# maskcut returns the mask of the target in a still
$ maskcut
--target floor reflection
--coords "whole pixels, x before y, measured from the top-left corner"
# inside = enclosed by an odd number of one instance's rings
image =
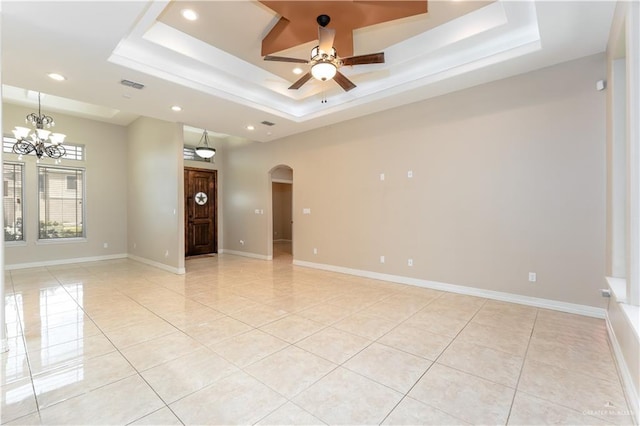
[[[627,407],[608,344],[604,320],[291,265],[291,243],[275,243],[273,262],[226,255],[188,259],[186,275],[177,275],[127,259],[7,272],[5,301],[10,352],[2,354],[1,424],[132,424],[139,420],[146,424],[379,424],[440,424],[489,423],[548,424],[560,421],[576,424],[632,424],[633,419],[623,414],[614,417],[606,413],[627,413]],[[599,407],[597,400],[607,401],[608,409],[601,419],[579,414]],[[347,403],[326,405],[324,395],[340,398]]]
[[[292,252],[292,241],[273,241],[273,260],[276,261],[286,263],[291,263],[293,259]]]

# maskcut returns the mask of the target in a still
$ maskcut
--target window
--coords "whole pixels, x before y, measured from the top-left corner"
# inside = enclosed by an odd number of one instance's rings
[[[65,168],[42,166],[38,168],[39,198],[39,239],[52,239],[79,238],[85,236],[84,221],[84,170],[77,168]]]
[[[187,146],[183,146],[183,159],[186,160],[194,161],[209,162],[209,163],[213,162],[211,157],[206,159],[201,157],[196,154],[195,149],[195,148]]]
[[[83,161],[84,159],[84,145],[79,145],[64,143],[64,145],[66,152],[63,158],[68,160],[72,160]]]
[[[24,241],[23,226],[23,165],[14,163],[3,163],[3,184],[4,194],[3,198],[4,216],[4,241]]]
[[[66,160],[71,160],[84,161],[84,151],[85,153],[84,145],[71,144],[66,142],[62,145],[65,147],[66,153],[62,158]],[[5,136],[3,139],[3,152],[5,153],[14,154],[13,150],[13,146],[16,141],[15,137]]]
[[[77,185],[78,179],[77,181],[77,176],[73,175],[70,175],[66,176],[66,189],[69,190],[77,190]]]

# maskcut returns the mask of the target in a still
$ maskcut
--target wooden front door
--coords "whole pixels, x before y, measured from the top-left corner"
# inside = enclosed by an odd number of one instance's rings
[[[185,236],[185,256],[189,256],[213,253],[217,253],[217,171],[209,170],[185,168],[184,173],[185,201],[185,219],[186,223]]]

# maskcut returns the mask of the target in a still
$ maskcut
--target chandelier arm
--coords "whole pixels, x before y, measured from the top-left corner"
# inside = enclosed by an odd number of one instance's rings
[[[30,142],[23,139],[16,142],[13,147],[13,152],[17,154],[28,154],[36,150],[36,146]]]
[[[49,145],[44,148],[44,152],[50,157],[54,159],[58,159],[62,157],[66,154],[66,149],[61,145]]]

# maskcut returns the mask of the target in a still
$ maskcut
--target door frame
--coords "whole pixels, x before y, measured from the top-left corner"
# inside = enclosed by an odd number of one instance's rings
[[[218,170],[214,169],[191,167],[183,167],[183,185],[184,189],[183,193],[184,213],[184,224],[183,228],[184,242],[184,257],[187,258],[188,246],[189,242],[187,237],[189,224],[188,219],[188,209],[189,207],[187,197],[187,189],[184,174],[188,171],[194,171],[204,173],[212,174],[214,177],[213,200],[214,204],[213,213],[213,229],[214,233],[213,250],[212,254],[218,254],[218,177]]]
[[[295,200],[293,192],[293,180],[287,181],[273,177],[273,172],[284,167],[293,171],[294,169],[290,166],[286,164],[279,164],[268,170],[267,189],[268,198],[267,221],[267,260],[273,260],[273,187],[273,183],[288,183],[292,185],[292,227],[291,231],[292,237],[291,239],[292,243],[292,257],[294,254],[295,223],[294,219],[295,207]]]

